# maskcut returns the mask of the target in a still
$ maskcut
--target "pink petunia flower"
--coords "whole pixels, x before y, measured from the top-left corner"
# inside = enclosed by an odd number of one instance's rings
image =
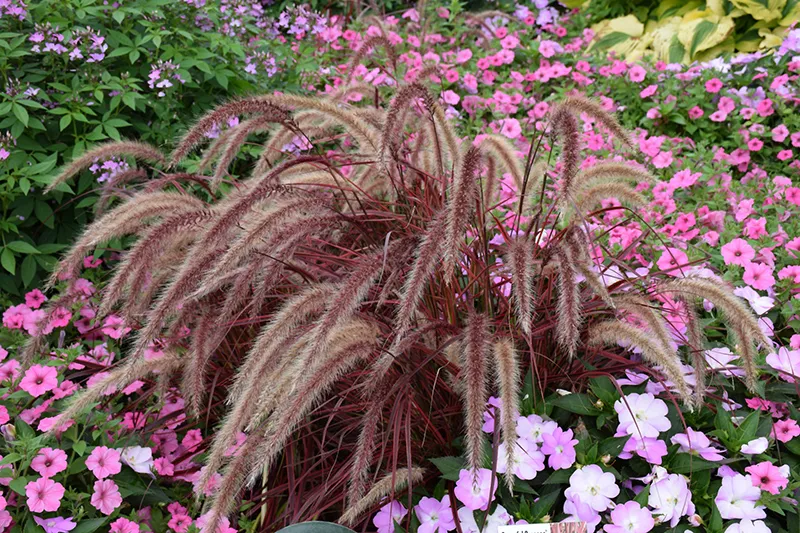
[[[48,299],[39,289],[35,289],[25,294],[25,304],[32,309],[37,309]]]
[[[91,497],[90,503],[103,514],[109,515],[122,504],[122,499],[118,487],[113,481],[107,479],[105,480],[99,480],[94,483],[94,492]]]
[[[788,477],[783,475],[780,469],[768,461],[764,461],[757,464],[746,467],[745,471],[750,474],[750,479],[753,485],[774,495],[779,494],[781,490],[788,485]]]
[[[132,521],[128,519],[124,518],[119,518],[111,523],[109,533],[140,533],[139,525]]]
[[[187,515],[183,514],[173,514],[167,525],[171,529],[177,533],[186,533],[191,525],[192,521],[191,517]]]
[[[773,426],[773,430],[772,434],[779,442],[788,442],[795,437],[800,436],[800,426],[794,419],[787,419],[776,422]]]
[[[40,478],[35,481],[28,482],[25,487],[28,508],[33,512],[37,513],[45,511],[56,511],[60,506],[61,500],[65,492],[64,486],[48,478]]]
[[[721,89],[723,87],[723,83],[717,78],[712,78],[705,83],[705,87],[707,92],[712,93],[718,93]]]
[[[54,389],[58,386],[57,372],[55,368],[36,364],[30,367],[26,372],[20,383],[20,388],[34,397],[38,397]]]
[[[725,264],[728,265],[732,264],[744,267],[745,266],[750,263],[755,256],[755,250],[748,244],[746,240],[740,238],[736,238],[722,246],[720,250]]]
[[[662,253],[657,262],[659,269],[671,276],[679,277],[687,270],[688,258],[687,254],[681,250],[675,248],[667,247]]]
[[[97,479],[103,479],[120,473],[121,469],[120,452],[115,449],[111,449],[105,446],[99,446],[94,448],[89,456],[86,460],[86,467],[94,474]]]
[[[63,450],[57,449],[49,448],[42,448],[37,455],[31,462],[31,468],[45,478],[49,478],[67,469],[67,455]]]
[[[750,263],[745,266],[745,271],[743,277],[743,281],[755,289],[764,290],[769,288],[775,285],[775,279],[773,275],[773,269],[767,265],[756,263]]]

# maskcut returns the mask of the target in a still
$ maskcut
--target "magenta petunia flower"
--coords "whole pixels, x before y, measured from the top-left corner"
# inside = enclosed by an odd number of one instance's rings
[[[89,456],[86,460],[86,467],[99,479],[103,479],[117,474],[121,471],[120,452],[114,449],[111,449],[105,446],[99,446],[94,448]]]
[[[679,249],[668,247],[662,253],[657,262],[658,268],[663,271],[672,276],[680,276],[687,271],[689,267],[687,265],[689,261],[686,253]]]
[[[38,397],[54,389],[58,386],[57,372],[54,367],[45,366],[36,364],[30,367],[26,372],[20,383],[20,388],[34,397]]]
[[[746,467],[745,470],[750,475],[750,479],[753,485],[774,495],[779,494],[788,484],[788,477],[783,474],[780,469],[768,461],[764,461],[757,464]]]
[[[31,468],[43,477],[49,478],[67,469],[67,455],[63,450],[57,449],[53,449],[48,447],[40,450],[38,455],[31,461]]]
[[[773,269],[768,265],[757,263],[751,263],[745,266],[745,271],[743,277],[743,281],[755,289],[765,290],[775,285],[775,279],[773,275]]]
[[[105,480],[99,480],[94,483],[94,492],[91,497],[90,503],[102,513],[109,516],[123,501],[117,486],[113,481],[107,479]]]
[[[634,501],[629,501],[624,504],[617,505],[611,513],[611,524],[607,524],[602,528],[609,533],[646,533],[652,530],[655,524],[652,514],[647,508],[643,508],[640,504]]]
[[[56,511],[60,506],[61,500],[65,491],[64,486],[48,478],[40,478],[35,481],[28,482],[25,487],[28,508],[33,512]]]
[[[705,87],[707,92],[712,93],[717,93],[722,89],[723,85],[722,81],[717,78],[712,78],[705,83]]]
[[[800,436],[800,426],[794,419],[787,419],[776,422],[773,426],[773,435],[779,442],[788,442],[795,437]]]
[[[543,434],[542,452],[548,456],[548,465],[555,470],[570,468],[574,463],[576,459],[575,447],[578,443],[578,439],[573,439],[573,431],[570,429],[563,431],[559,426],[550,434]]]

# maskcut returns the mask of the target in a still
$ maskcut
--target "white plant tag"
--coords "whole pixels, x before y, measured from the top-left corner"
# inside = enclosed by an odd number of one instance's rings
[[[539,524],[523,524],[498,526],[498,533],[584,533],[588,530],[585,522],[571,522],[569,523]]]

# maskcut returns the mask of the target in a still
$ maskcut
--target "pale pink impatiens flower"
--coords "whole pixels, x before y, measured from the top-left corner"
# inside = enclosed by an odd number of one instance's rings
[[[665,402],[648,393],[639,394],[632,393],[616,401],[614,407],[619,416],[619,425],[617,431],[617,436],[628,435],[657,438],[661,432],[669,430],[671,425],[667,417],[668,409]]]
[[[785,347],[780,347],[777,351],[767,355],[766,359],[766,363],[778,372],[781,379],[790,383],[795,383],[796,376],[800,376],[800,350],[790,350]]]
[[[747,519],[751,520],[762,519],[766,517],[765,506],[756,504],[761,495],[761,490],[751,482],[750,477],[738,473],[733,476],[724,477],[720,488],[715,499],[717,507],[723,519]]]
[[[785,475],[781,468],[777,467],[768,461],[764,461],[757,464],[746,467],[745,470],[750,475],[750,479],[753,485],[774,495],[779,494],[788,484],[788,471]],[[783,470],[789,470],[788,464]]]
[[[393,500],[382,507],[373,519],[373,523],[377,529],[377,533],[393,533],[395,530],[395,522],[400,523],[407,513],[407,509],[400,502]]]
[[[602,528],[608,533],[646,533],[652,530],[655,524],[652,514],[647,508],[643,508],[640,504],[634,501],[629,501],[624,504],[617,505],[611,513],[611,524],[607,524]]]
[[[33,519],[38,525],[44,529],[45,533],[67,533],[72,530],[78,525],[70,518],[55,517],[49,518],[41,518],[34,515]]]
[[[121,455],[119,451],[105,446],[99,446],[94,448],[89,456],[86,460],[86,467],[94,474],[97,479],[103,479],[120,473],[121,469],[121,464],[120,459]]]
[[[415,512],[420,521],[418,533],[445,533],[455,529],[455,523],[452,510],[446,495],[441,501],[434,498],[427,497],[423,497],[415,508]]]
[[[587,465],[575,471],[569,478],[570,486],[565,490],[565,495],[568,500],[577,498],[580,502],[584,503],[596,512],[603,512],[611,506],[612,499],[619,495],[620,490],[617,484],[613,473],[605,472],[599,465]]]
[[[26,372],[20,383],[20,388],[34,397],[38,397],[54,389],[58,386],[57,372],[55,368],[36,364],[30,367]]]
[[[702,458],[709,461],[721,461],[724,457],[720,454],[720,450],[712,446],[711,442],[703,432],[687,427],[686,432],[674,435],[671,439],[671,443],[680,445],[680,451],[683,452],[698,455]]]
[[[676,474],[666,474],[666,470],[660,467],[656,467],[657,479],[651,484],[648,499],[648,505],[653,508],[653,514],[674,528],[683,516],[692,516],[695,512],[695,507],[692,501],[692,495],[686,477]]]
[[[486,510],[493,499],[498,486],[498,481],[490,469],[482,468],[474,472],[468,469],[461,469],[454,491],[454,496],[471,510]]]
[[[551,433],[543,435],[542,452],[548,456],[548,465],[555,470],[570,468],[574,463],[576,459],[575,447],[578,443],[578,440],[573,438],[573,431],[569,429],[565,431],[558,427]]]
[[[48,478],[40,478],[35,481],[28,482],[25,487],[28,508],[33,512],[56,511],[60,506],[61,500],[65,491],[64,486]]]
[[[40,450],[38,455],[31,461],[31,468],[45,478],[49,478],[67,469],[67,454],[62,450],[58,449],[54,449],[47,447]]]
[[[757,455],[765,452],[769,446],[769,440],[765,437],[759,437],[748,442],[742,445],[740,449],[741,453],[751,455]]]
[[[517,477],[524,480],[531,480],[535,478],[537,473],[545,469],[544,465],[545,455],[539,450],[538,445],[527,439],[521,438],[516,441],[516,447],[514,455],[514,463],[512,466],[512,473]],[[498,448],[498,456],[497,473],[506,473],[508,469],[507,458],[507,445],[504,441]]]
[[[121,505],[122,499],[118,487],[112,480],[107,479],[105,480],[99,480],[94,483],[94,492],[91,497],[90,503],[102,513],[106,515],[110,515],[117,508]]]
[[[772,531],[763,521],[759,520],[754,521],[750,520],[741,520],[740,522],[732,524],[726,529],[724,533],[772,533]]]

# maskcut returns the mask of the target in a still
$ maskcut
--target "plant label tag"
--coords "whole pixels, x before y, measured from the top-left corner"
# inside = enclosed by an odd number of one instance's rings
[[[498,527],[498,533],[586,533],[587,529],[586,523],[582,522],[572,522],[568,523],[546,524],[529,524],[507,525]]]

